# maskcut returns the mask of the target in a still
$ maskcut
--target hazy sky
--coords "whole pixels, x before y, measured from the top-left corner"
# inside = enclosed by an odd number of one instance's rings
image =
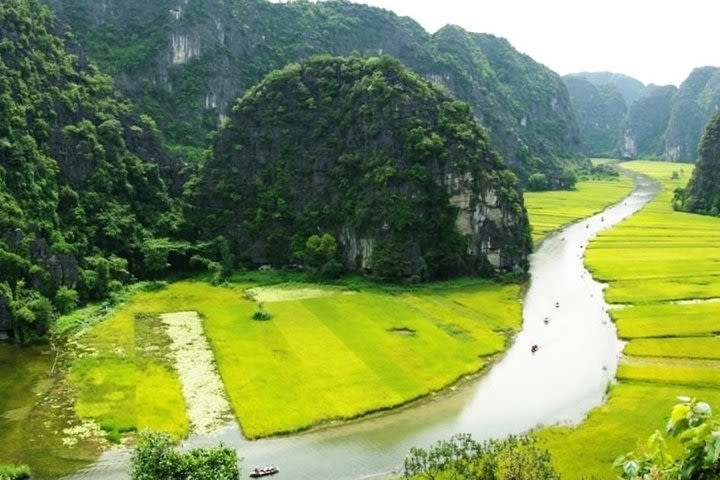
[[[720,66],[720,2],[716,0],[463,0],[353,0],[354,2],[379,6],[413,18],[432,33],[447,23],[455,24],[474,32],[490,33],[507,38],[515,48],[561,74],[583,71],[609,71],[627,74],[645,83],[666,84],[680,84],[693,68],[707,65]]]

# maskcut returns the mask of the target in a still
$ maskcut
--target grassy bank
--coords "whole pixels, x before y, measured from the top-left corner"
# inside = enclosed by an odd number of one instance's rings
[[[651,433],[661,427],[677,395],[695,396],[720,406],[720,343],[716,335],[720,328],[720,303],[698,303],[694,300],[720,297],[720,252],[716,247],[720,241],[720,219],[673,211],[670,205],[674,188],[685,185],[691,174],[692,166],[657,162],[628,162],[623,167],[649,175],[663,184],[663,191],[640,212],[592,241],[586,255],[586,262],[595,277],[607,282],[606,300],[625,305],[611,311],[619,336],[627,342],[617,376],[619,383],[610,390],[609,403],[592,411],[588,419],[577,429],[554,428],[543,432],[555,457],[556,464],[566,478],[589,478],[610,479],[618,477],[609,467],[615,457],[633,449]]]
[[[626,177],[622,176],[616,180],[594,180],[578,182],[575,190],[567,191],[530,192],[524,194],[525,202],[532,228],[532,235],[533,241],[537,242],[550,232],[558,229],[563,226],[596,213],[624,198],[632,189],[632,181]]]

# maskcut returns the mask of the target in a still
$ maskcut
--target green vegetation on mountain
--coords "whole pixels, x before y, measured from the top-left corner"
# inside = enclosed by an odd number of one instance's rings
[[[586,154],[620,155],[624,158],[659,158],[674,161],[694,162],[697,158],[698,147],[702,134],[714,113],[720,108],[720,67],[702,67],[694,69],[678,89],[672,86],[660,87],[653,85],[645,87],[638,81],[622,75],[604,72],[572,74],[564,77],[577,116]],[[624,100],[624,113],[622,107],[621,95]]]
[[[618,157],[618,139],[621,133],[622,122],[626,114],[627,106],[621,93],[614,84],[596,85],[580,75],[569,75],[564,78],[578,122],[583,143],[583,150],[590,156]]]
[[[626,75],[612,72],[580,72],[582,73],[571,74],[564,77],[564,81],[570,78],[580,78],[584,79],[597,87],[602,87],[604,86],[611,87],[619,92],[624,100],[626,105],[630,105],[641,97],[646,87],[643,83],[636,79]]]
[[[704,67],[695,69],[681,85],[673,98],[670,117],[664,136],[665,150],[662,158],[675,161],[695,161],[698,157],[698,148],[702,136],[711,118],[720,109],[720,68],[714,67]]]
[[[0,187],[0,267],[3,273],[0,285],[0,330],[10,330],[20,342],[46,333],[55,310],[68,310],[78,301],[104,297],[119,282],[129,278],[130,273],[145,273],[148,268],[144,252],[155,237],[169,235],[177,228],[178,216],[159,172],[161,166],[171,163],[161,148],[152,119],[134,115],[129,104],[116,94],[109,78],[101,74],[80,54],[72,36],[56,23],[49,9],[33,0],[8,0],[0,4]]]
[[[621,157],[631,159],[640,157],[653,158],[660,158],[664,151],[664,133],[668,125],[673,97],[677,91],[677,86],[660,86],[650,85],[643,91],[643,95],[630,105],[625,119],[622,126],[622,133],[619,146]]]
[[[384,279],[430,278],[525,269],[530,248],[529,228],[518,182],[489,145],[487,135],[473,117],[467,104],[455,100],[441,89],[417,76],[391,57],[320,57],[273,72],[238,101],[226,127],[220,131],[213,151],[194,182],[191,218],[205,240],[221,237],[229,243],[231,252],[241,261],[279,265],[307,262],[312,237],[327,233],[338,242],[337,255],[325,262],[341,261],[349,270],[363,270]]]
[[[430,36],[414,21],[384,10],[344,1],[271,3],[265,0],[207,0],[188,2],[177,0],[106,0],[46,0],[74,30],[92,58],[114,76],[120,89],[156,120],[171,143],[204,148],[207,136],[230,111],[231,103],[270,71],[317,54],[348,55],[357,52],[363,55],[391,55],[426,78],[446,86],[461,100],[466,101],[491,134],[491,142],[522,181],[537,170],[547,175],[553,188],[563,188],[561,169],[579,154],[579,134],[566,89],[558,75],[514,49],[504,39],[468,32],[451,25]]]
[[[676,189],[672,205],[678,210],[713,215],[720,215],[720,112],[712,118],[708,125],[700,145],[699,158],[691,179],[686,187]]]

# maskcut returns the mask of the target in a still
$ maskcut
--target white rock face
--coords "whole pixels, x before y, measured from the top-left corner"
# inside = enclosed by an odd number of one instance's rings
[[[344,227],[341,234],[340,242],[344,247],[346,254],[346,260],[348,264],[365,269],[369,269],[373,266],[371,261],[374,245],[374,239],[368,238],[362,238],[358,239],[355,233],[348,228],[350,227]],[[360,258],[360,264],[355,266],[356,258]]]
[[[469,239],[467,246],[467,254],[472,255],[483,254],[493,266],[497,268],[501,267],[501,250],[491,245],[489,241],[483,241],[478,252],[478,244],[480,244],[480,228],[487,220],[498,224],[515,221],[516,219],[508,218],[500,207],[497,192],[493,189],[489,189],[473,199],[470,187],[472,180],[471,175],[457,176],[450,174],[445,178],[446,186],[450,194],[450,204],[458,208],[458,214],[456,220],[456,229],[460,234]]]
[[[216,20],[215,23],[216,29],[218,33],[218,42],[221,46],[225,44],[225,34],[222,23],[220,20]]]
[[[673,161],[675,161],[679,159],[681,147],[680,146],[676,146],[669,149],[668,148],[667,155],[667,159]]]
[[[634,137],[631,131],[627,131],[623,138],[623,147],[622,156],[626,158],[631,158],[637,156],[637,150]]]
[[[200,47],[199,42],[195,39],[191,38],[187,35],[173,34],[172,37],[173,57],[172,62],[174,65],[183,64],[192,58],[199,56],[200,52]]]
[[[207,93],[205,99],[205,109],[212,109],[217,108],[217,95],[214,93]]]

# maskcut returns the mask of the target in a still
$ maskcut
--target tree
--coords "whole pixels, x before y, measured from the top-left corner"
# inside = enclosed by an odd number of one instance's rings
[[[176,451],[173,447],[172,441],[167,434],[145,430],[140,435],[136,449],[133,453],[131,467],[131,479],[136,480],[182,480],[191,479],[236,480],[240,478],[239,460],[235,451],[231,448],[222,444],[209,448],[197,448],[184,453]]]
[[[14,337],[22,344],[34,339],[44,337],[48,331],[53,318],[53,308],[50,300],[38,292],[26,287],[24,281],[18,281],[13,299],[10,304],[13,323]]]
[[[54,300],[54,304],[60,314],[66,314],[72,311],[78,305],[78,292],[75,290],[65,286],[60,286],[56,293]]]
[[[339,276],[342,271],[342,265],[338,262],[336,257],[338,248],[337,240],[330,233],[326,233],[321,236],[317,235],[312,235],[306,240],[304,256],[306,263],[311,268],[311,273],[315,273],[319,278],[333,278]]]
[[[541,173],[533,173],[528,179],[528,190],[533,191],[544,191],[549,189],[549,183],[547,178],[545,174]]]
[[[305,252],[307,264],[314,267],[320,267],[329,261],[335,258],[337,251],[337,240],[331,235],[326,233],[321,236],[317,235],[312,235],[307,239]]]
[[[666,445],[665,437],[658,430],[651,435],[642,450],[628,453],[615,460],[614,467],[623,469],[620,478],[627,480],[717,480],[720,476],[720,420],[712,415],[710,404],[687,397],[678,397],[679,403],[674,406],[665,430],[668,435],[679,440],[684,447],[677,458],[673,457]]]
[[[412,448],[410,454],[404,461],[405,478],[420,478],[428,480],[442,479],[453,480],[559,480],[559,474],[553,469],[549,452],[539,447],[536,438],[531,436],[511,436],[503,440],[491,440],[480,443],[473,440],[469,434],[460,434],[452,437],[447,441],[442,440],[428,450],[420,448]]]
[[[577,182],[577,175],[573,170],[568,168],[564,168],[562,174],[561,187],[565,189],[574,189]]]

